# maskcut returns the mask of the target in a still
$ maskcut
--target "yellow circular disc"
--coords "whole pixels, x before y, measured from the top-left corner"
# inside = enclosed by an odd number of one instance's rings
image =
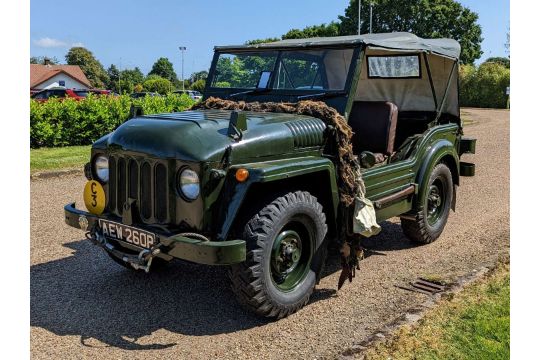
[[[84,200],[86,207],[91,214],[99,215],[103,212],[106,204],[106,198],[104,190],[100,183],[94,180],[91,180],[86,183],[84,190]]]

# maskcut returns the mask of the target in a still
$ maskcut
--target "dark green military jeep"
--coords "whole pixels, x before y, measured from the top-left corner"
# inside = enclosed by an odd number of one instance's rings
[[[86,231],[89,239],[104,249],[114,261],[128,268],[148,270],[176,258],[203,264],[228,266],[232,288],[241,303],[262,316],[286,317],[307,303],[319,276],[328,246],[339,241],[352,221],[353,212],[343,210],[339,172],[340,150],[335,145],[333,128],[319,118],[292,113],[199,109],[177,113],[135,116],[93,144],[90,163],[85,167],[87,182],[84,198],[88,212],[76,209],[74,202],[65,207],[65,223]],[[458,98],[458,73],[459,43],[449,39],[425,40],[407,33],[287,40],[266,44],[216,47],[203,98],[231,100],[237,103],[297,103],[310,99],[336,110],[348,123],[353,132],[351,149],[358,158],[366,196],[373,204],[378,222],[399,215],[405,235],[418,243],[430,243],[439,237],[455,204],[460,176],[474,176],[474,165],[460,161],[461,154],[475,151],[475,140],[463,137]]]

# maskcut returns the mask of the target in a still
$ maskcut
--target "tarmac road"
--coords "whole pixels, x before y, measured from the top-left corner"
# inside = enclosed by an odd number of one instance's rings
[[[413,306],[426,300],[426,296],[396,288],[424,274],[450,278],[468,273],[481,266],[494,264],[498,257],[509,252],[509,112],[504,110],[480,110],[466,109],[461,112],[475,123],[465,127],[466,135],[477,137],[477,154],[464,156],[476,164],[476,177],[462,179],[458,191],[456,212],[452,213],[443,235],[434,244],[416,247],[403,236],[398,218],[384,223],[381,234],[364,242],[371,250],[361,264],[355,280],[336,293],[340,261],[334,256],[329,259],[325,275],[316,289],[309,304],[299,312],[285,319],[269,322],[251,315],[238,306],[228,286],[224,269],[176,262],[164,271],[148,274],[131,272],[115,264],[107,255],[84,239],[82,232],[64,225],[63,205],[74,200],[82,205],[82,191],[85,180],[81,175],[31,181],[31,354],[34,359],[76,359],[84,358],[145,359],[162,358],[191,359],[203,358],[260,359],[333,358],[351,345],[360,341]]]

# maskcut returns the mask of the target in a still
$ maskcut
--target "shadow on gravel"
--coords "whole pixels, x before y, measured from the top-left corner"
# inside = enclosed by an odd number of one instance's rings
[[[148,344],[142,339],[140,343],[136,340],[163,328],[175,333],[198,336],[233,332],[263,325],[268,322],[256,317],[241,308],[228,288],[225,269],[174,261],[162,271],[147,273],[127,270],[114,263],[105,253],[86,240],[81,240],[65,245],[76,251],[72,256],[31,267],[31,326],[41,327],[58,335],[79,335],[84,346],[91,337],[111,346],[129,350],[162,349],[176,344]]]
[[[156,271],[149,274],[127,270],[117,265],[102,251],[84,239],[64,245],[75,251],[72,256],[31,267],[31,326],[41,327],[58,335],[79,335],[83,345],[88,346],[89,339],[96,339],[110,346],[131,350],[161,349],[177,345],[173,343],[147,343],[146,339],[139,339],[161,329],[186,335],[198,336],[228,333],[265,325],[269,321],[257,317],[240,307],[228,287],[225,269],[176,261],[161,271]],[[382,233],[376,237],[365,240],[366,256],[382,254],[378,252],[405,249],[413,246],[403,235],[398,224],[384,223]],[[341,270],[339,255],[333,251],[328,258],[323,278]],[[337,294],[335,289],[316,289],[310,303],[324,300]]]
[[[380,224],[382,228],[381,232],[377,235],[370,238],[362,238],[362,245],[364,249],[364,260],[372,256],[386,256],[385,252],[404,250],[419,246],[410,241],[403,233],[400,224],[385,221]],[[323,278],[341,270],[341,265],[339,249],[335,248],[330,250],[322,275]],[[362,265],[360,261],[360,268]]]
[[[376,236],[369,238],[364,238],[362,242],[363,247],[367,250],[365,255],[368,257],[372,255],[381,255],[377,252],[384,251],[398,251],[417,247],[418,245],[412,242],[404,235],[400,224],[393,223],[388,221],[385,221],[380,224],[382,228],[381,232]]]

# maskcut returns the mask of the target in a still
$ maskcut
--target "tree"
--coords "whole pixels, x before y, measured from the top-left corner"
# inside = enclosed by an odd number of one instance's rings
[[[113,64],[106,70],[109,77],[108,89],[113,89],[121,93],[131,93],[136,85],[144,83],[144,76],[140,69],[137,66],[133,69],[126,69],[121,71]]]
[[[500,64],[504,66],[509,69],[510,67],[510,60],[509,58],[501,57],[490,57],[484,62],[492,62]]]
[[[191,84],[191,89],[194,90],[201,92],[203,92],[205,88],[206,83],[206,79],[200,79]]]
[[[506,88],[510,85],[510,69],[499,63],[486,61],[477,68],[473,65],[466,64],[460,66],[460,102],[462,106],[484,107],[495,108],[505,108],[507,104]]]
[[[254,45],[264,43],[269,43],[279,41],[282,39],[278,38],[267,38],[265,39],[260,39],[250,40],[245,42],[246,45]]]
[[[109,77],[109,81],[107,85],[108,90],[109,89],[114,89],[119,91],[118,88],[118,83],[120,76],[120,72],[117,67],[113,64],[112,63],[108,69],[107,68],[107,73]]]
[[[173,65],[167,58],[161,57],[154,63],[152,68],[148,75],[157,75],[161,77],[169,80],[170,82],[175,83],[178,81],[177,76],[174,70]]]
[[[505,44],[504,45],[509,58],[510,58],[510,31],[508,31],[507,34],[507,40]]]
[[[189,78],[189,79],[191,83],[194,83],[200,80],[206,80],[208,76],[208,71],[205,70],[197,72],[194,73],[193,72]]]
[[[462,47],[461,60],[465,64],[472,63],[482,55],[481,46],[482,39],[481,28],[478,22],[478,15],[454,0],[375,0],[373,10],[373,33],[403,31],[412,33],[425,38],[435,38],[448,37],[459,41]],[[358,0],[351,0],[343,16],[339,16],[340,22],[340,35],[346,35],[358,34]],[[367,6],[366,10],[362,12],[362,33],[369,33],[369,12]]]
[[[340,24],[336,22],[332,21],[331,23],[327,24],[316,25],[307,27],[302,30],[297,29],[293,29],[288,32],[281,37],[284,39],[296,39],[318,37],[326,37],[339,36],[340,32]]]
[[[129,94],[133,92],[134,92],[134,88],[135,84],[129,80],[125,80],[121,78],[116,84],[114,88],[117,90],[119,94]]]
[[[37,56],[31,56],[30,59],[30,64],[39,64],[44,65],[47,63],[52,64],[50,65],[55,65],[59,64],[59,60],[55,57]]]
[[[145,81],[144,76],[141,70],[137,67],[133,68],[135,69],[126,69],[121,72],[121,79],[124,80],[128,81],[134,84],[141,84]]]
[[[173,91],[174,87],[171,81],[167,79],[155,76],[156,77],[148,77],[151,79],[148,79],[144,82],[143,86],[146,91],[159,93],[163,95]]]
[[[94,87],[102,88],[109,83],[109,78],[101,63],[93,56],[92,52],[83,47],[72,47],[68,52],[65,57],[67,64],[72,65],[78,65]]]

